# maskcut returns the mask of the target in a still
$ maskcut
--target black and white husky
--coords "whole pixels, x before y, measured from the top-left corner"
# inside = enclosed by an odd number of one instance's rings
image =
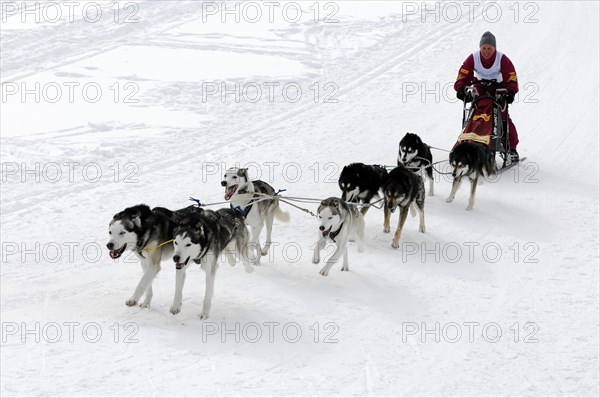
[[[202,320],[208,318],[214,289],[215,274],[219,265],[219,261],[224,255],[231,266],[235,265],[236,261],[242,260],[247,272],[254,270],[247,260],[248,235],[243,216],[240,212],[234,209],[205,210],[197,208],[195,212],[190,213],[179,220],[174,232],[174,249],[173,258],[176,270],[176,288],[172,306],[170,310],[171,314],[177,314],[181,311],[182,303],[182,293],[188,266],[192,263],[200,264],[206,275],[206,286],[202,310],[199,316]]]
[[[495,161],[489,150],[485,144],[475,143],[464,141],[456,145],[449,155],[449,161],[452,168],[453,183],[450,194],[446,200],[447,203],[452,202],[460,185],[462,178],[466,176],[470,179],[471,185],[469,200],[466,210],[473,210],[476,189],[479,177],[482,176],[486,177],[495,173]]]
[[[109,225],[109,241],[107,245],[111,259],[118,259],[127,250],[134,251],[142,266],[143,274],[131,298],[126,301],[126,306],[135,306],[139,301],[142,295],[145,294],[145,299],[139,306],[149,307],[153,296],[152,283],[154,278],[160,270],[160,263],[171,258],[173,251],[173,243],[164,243],[172,240],[175,224],[171,218],[173,212],[164,208],[158,208],[151,209],[146,205],[142,204],[130,207],[114,215]]]
[[[400,142],[397,163],[398,165],[402,165],[414,172],[421,173],[422,177],[427,177],[429,181],[429,197],[434,195],[433,181],[433,169],[432,165],[433,159],[431,151],[428,145],[425,144],[417,134],[407,133]]]
[[[425,195],[425,190],[423,180],[420,176],[414,173],[403,166],[398,166],[390,172],[384,186],[385,203],[384,208],[385,217],[384,226],[384,233],[390,233],[390,220],[391,214],[398,206],[400,209],[399,222],[392,241],[392,248],[399,248],[399,243],[403,227],[405,222],[410,208],[412,214],[415,215],[414,207],[415,203],[420,215],[419,231],[425,233],[424,209]]]
[[[320,263],[320,253],[328,242],[332,242],[336,244],[336,249],[320,271],[321,275],[326,276],[333,265],[338,262],[339,258],[343,255],[343,262],[341,270],[345,272],[349,270],[347,245],[350,239],[356,240],[359,253],[363,251],[364,237],[364,219],[362,213],[354,206],[338,198],[331,197],[322,201],[319,206],[317,214],[319,222],[319,226],[318,239],[315,245],[313,260],[314,265]]]
[[[374,197],[379,198],[379,193],[382,187],[384,181],[387,176],[387,171],[383,166],[375,165],[368,165],[361,163],[353,163],[343,167],[338,180],[338,185],[342,192],[341,199],[350,203],[358,203],[369,204]],[[364,206],[361,211],[364,216],[370,207]]]
[[[259,264],[261,255],[266,257],[272,243],[272,229],[274,218],[284,222],[289,222],[289,213],[283,212],[279,206],[279,201],[275,196],[275,190],[268,184],[260,180],[250,181],[247,169],[243,168],[232,167],[227,170],[221,183],[225,190],[225,200],[230,201],[232,208],[236,208],[244,213],[246,225],[250,226],[251,230],[250,248],[249,252],[251,252],[250,261],[255,265]],[[266,241],[264,246],[261,251],[260,244],[260,234],[264,226],[266,229]]]

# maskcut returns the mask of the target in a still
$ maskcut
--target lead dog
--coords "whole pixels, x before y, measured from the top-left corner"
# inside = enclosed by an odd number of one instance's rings
[[[425,233],[424,209],[425,191],[423,179],[409,170],[402,166],[398,166],[390,172],[384,186],[385,203],[384,208],[385,219],[384,224],[384,233],[390,233],[390,220],[391,214],[399,206],[400,212],[398,225],[392,241],[392,248],[399,248],[399,243],[403,227],[410,207],[414,217],[414,209],[413,204],[416,204],[420,217],[419,232]]]
[[[362,213],[354,206],[348,204],[341,199],[332,197],[322,201],[318,209],[319,229],[318,239],[315,245],[313,260],[314,265],[320,263],[320,252],[325,246],[328,241],[335,243],[336,247],[335,251],[320,271],[321,275],[326,276],[333,265],[338,262],[339,258],[343,255],[343,263],[341,271],[349,271],[347,244],[351,238],[357,241],[359,253],[363,251],[364,237],[364,221]]]
[[[449,160],[450,164],[453,169],[452,174],[454,178],[450,194],[446,200],[447,203],[451,203],[454,199],[463,177],[467,176],[471,183],[470,195],[468,205],[465,209],[469,211],[473,209],[477,184],[480,176],[486,177],[495,174],[495,162],[487,146],[483,144],[464,141],[454,147],[449,156]]]
[[[245,223],[251,228],[250,251],[253,253],[249,260],[255,265],[259,264],[261,255],[265,257],[268,253],[272,242],[272,229],[274,218],[284,222],[289,222],[289,214],[281,210],[279,206],[279,201],[275,196],[275,190],[268,184],[259,180],[252,181],[249,179],[247,169],[243,168],[232,167],[227,170],[221,183],[225,190],[225,200],[230,201],[232,208],[237,208],[242,211],[245,216]],[[266,225],[266,240],[265,245],[261,251],[260,244],[260,233]]]
[[[232,209],[220,209],[216,211],[197,209],[197,211],[189,214],[180,220],[174,232],[174,251],[173,258],[176,270],[176,288],[172,306],[170,312],[175,315],[180,312],[182,305],[182,293],[188,266],[193,262],[200,265],[206,274],[206,286],[202,310],[199,316],[202,320],[208,318],[210,312],[213,293],[215,276],[221,256],[225,254],[230,265],[235,265],[237,259],[241,259],[248,273],[253,271],[252,266],[247,262],[248,235],[243,216],[239,211]]]
[[[424,177],[426,176],[429,181],[429,196],[434,196],[434,190],[433,167],[432,168],[433,159],[431,151],[428,145],[425,144],[417,134],[407,133],[406,134],[399,143],[399,150],[397,162],[398,165],[402,165],[414,172],[419,173]]]
[[[151,209],[147,205],[141,204],[126,209],[114,215],[109,225],[109,234],[110,238],[107,246],[111,259],[118,259],[127,250],[134,251],[142,266],[143,275],[130,299],[126,301],[126,306],[135,306],[139,301],[142,295],[145,294],[145,298],[140,307],[149,307],[153,296],[152,283],[154,278],[160,270],[161,261],[164,261],[172,257],[173,249],[173,243],[162,244],[172,239],[175,224],[172,220],[173,212],[164,208],[158,208]]]

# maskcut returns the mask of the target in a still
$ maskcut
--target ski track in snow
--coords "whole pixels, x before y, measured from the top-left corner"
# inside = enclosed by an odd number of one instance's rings
[[[337,266],[323,279],[311,259],[317,222],[290,206],[291,224],[275,224],[273,255],[250,275],[239,266],[222,265],[217,274],[211,318],[199,321],[205,275],[198,269],[189,269],[180,315],[169,314],[174,284],[172,265],[165,263],[155,282],[151,309],[128,308],[124,304],[141,276],[135,261],[110,261],[106,252],[96,261],[86,260],[78,248],[72,261],[64,249],[59,262],[3,254],[1,277],[3,326],[1,392],[2,396],[263,396],[497,396],[598,396],[599,348],[598,135],[598,3],[541,3],[538,24],[514,24],[509,17],[494,25],[479,17],[469,24],[424,23],[392,11],[379,19],[343,14],[338,24],[324,25],[309,21],[257,30],[223,32],[200,25],[200,2],[140,2],[140,24],[58,24],[2,31],[2,81],[91,81],[137,81],[139,104],[119,104],[120,113],[103,112],[102,105],[87,123],[79,123],[78,110],[57,116],[64,119],[57,129],[4,114],[10,104],[2,103],[1,162],[101,164],[102,180],[93,184],[76,175],[73,181],[20,183],[18,174],[2,182],[2,242],[21,244],[105,244],[110,217],[124,207],[139,203],[180,209],[191,195],[205,202],[222,201],[221,173],[237,162],[263,165],[261,177],[292,196],[324,197],[337,195],[337,173],[349,162],[395,164],[398,139],[408,130],[420,134],[428,144],[447,149],[455,142],[460,121],[460,104],[401,96],[408,83],[449,83],[483,31],[490,29],[515,64],[522,82],[535,82],[539,102],[524,103],[524,87],[511,113],[520,132],[520,151],[529,161],[478,187],[475,209],[466,213],[467,183],[452,204],[444,203],[451,184],[438,175],[434,198],[426,197],[426,234],[417,233],[417,219],[408,218],[401,241],[422,248],[462,246],[462,258],[455,262],[422,252],[414,255],[390,248],[391,235],[382,233],[382,211],[373,209],[366,215],[366,250],[359,255],[354,244],[349,245],[350,273],[342,273]],[[303,73],[234,77],[229,82],[298,82],[307,94],[312,83],[336,82],[338,104],[315,103],[309,94],[296,103],[201,102],[201,83],[169,75],[163,80],[146,78],[141,70],[134,77],[92,62],[123,48],[136,52],[150,47],[159,63],[162,51],[188,49],[287,59],[305,68]],[[57,344],[4,334],[5,324],[98,323],[103,338],[92,344],[76,333],[73,343],[65,335]],[[500,324],[503,334],[497,343],[487,342],[479,332],[471,343],[465,335],[456,343],[403,334],[403,322],[427,327],[468,322]],[[274,341],[236,342],[231,335],[206,335],[207,324],[226,329],[269,322],[300,325],[302,339],[292,344],[276,332]],[[479,248],[471,262],[465,243],[496,244],[503,252],[498,262],[486,261]],[[280,168],[287,162],[296,162],[303,173],[298,182],[285,181]],[[302,250],[298,261],[287,261],[282,247],[292,242]],[[537,324],[536,343],[525,343],[527,322]],[[127,162],[137,164],[132,183],[124,183]],[[21,135],[10,134],[23,122],[36,128]],[[280,162],[274,176],[267,175],[266,162]],[[592,80],[575,92],[576,75]],[[121,167],[118,182],[113,182],[115,161]],[[434,160],[444,160],[448,154],[434,150]],[[511,326],[519,324],[518,342]],[[158,110],[170,116],[151,118]],[[194,117],[196,125],[179,118]],[[139,342],[125,343],[129,335]]]

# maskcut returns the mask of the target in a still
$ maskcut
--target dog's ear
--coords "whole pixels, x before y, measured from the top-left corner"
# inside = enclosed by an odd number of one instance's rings
[[[340,199],[335,198],[333,201],[333,205],[337,208],[339,209],[341,208],[341,204]]]
[[[238,171],[238,176],[243,177],[248,181],[249,180],[248,175],[248,169],[246,168],[240,168]]]
[[[131,220],[137,228],[140,228],[141,226],[141,212],[140,210],[136,210],[130,214],[130,218]]]

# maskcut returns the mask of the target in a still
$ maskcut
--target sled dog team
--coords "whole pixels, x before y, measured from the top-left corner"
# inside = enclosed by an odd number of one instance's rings
[[[218,261],[223,256],[232,267],[240,259],[247,272],[251,272],[269,252],[274,218],[287,223],[290,215],[279,208],[279,200],[273,188],[263,181],[249,179],[247,169],[231,168],[226,171],[221,185],[225,188],[225,198],[232,206],[214,211],[193,205],[176,211],[158,207],[152,209],[142,204],[127,208],[115,215],[109,225],[109,256],[116,260],[128,249],[134,251],[141,263],[143,274],[132,296],[126,302],[126,306],[149,307],[153,296],[152,283],[159,270],[162,261],[174,261],[176,270],[176,288],[170,312],[177,315],[181,310],[184,285],[188,266],[192,263],[200,264],[206,275],[206,287],[200,319],[205,319],[209,316]],[[400,142],[397,167],[389,172],[383,166],[354,163],[343,168],[339,178],[341,198],[331,197],[321,201],[317,210],[318,234],[312,261],[317,265],[320,261],[320,253],[329,241],[337,248],[319,271],[325,277],[342,256],[342,271],[349,271],[347,246],[349,241],[356,241],[359,253],[364,249],[364,217],[373,198],[382,197],[384,212],[384,232],[390,233],[390,215],[399,207],[399,221],[392,240],[392,247],[398,248],[403,227],[409,211],[414,215],[419,211],[419,231],[425,233],[424,207],[425,189],[423,178],[418,174],[424,174],[429,181],[429,195],[433,196],[432,156],[429,148],[417,135],[408,133]],[[461,180],[465,176],[471,180],[471,192],[467,209],[472,210],[478,177],[493,172],[494,167],[481,145],[460,143],[449,153],[454,180],[448,202],[453,200]],[[266,241],[261,248],[259,235],[266,227]],[[360,203],[364,205],[359,212]]]

